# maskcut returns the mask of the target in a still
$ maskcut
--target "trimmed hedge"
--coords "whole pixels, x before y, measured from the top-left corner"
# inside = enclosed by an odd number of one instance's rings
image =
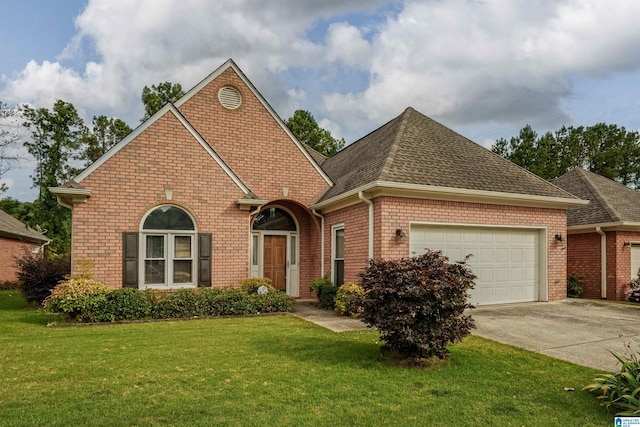
[[[291,311],[293,299],[282,292],[272,291],[262,295],[249,293],[237,288],[210,288],[182,289],[172,293],[152,290],[142,291],[128,288],[114,289],[95,281],[75,278],[67,280],[56,287],[44,305],[47,311],[61,314],[70,320],[84,322],[105,322],[127,320],[205,317],[283,312]]]

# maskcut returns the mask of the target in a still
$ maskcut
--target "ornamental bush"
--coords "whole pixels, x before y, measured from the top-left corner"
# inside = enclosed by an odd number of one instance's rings
[[[474,326],[474,322],[470,316],[464,314],[465,309],[472,308],[468,301],[468,291],[473,288],[475,276],[463,261],[452,263],[440,252],[429,252],[421,256],[396,260],[370,260],[367,268],[361,275],[361,284],[365,293],[361,318],[366,324],[377,329],[380,333],[384,344],[381,350],[384,354],[397,354],[400,358],[415,360],[417,364],[433,357],[440,359],[447,359],[451,356],[446,344],[461,341]]]
[[[362,303],[364,296],[364,290],[360,284],[354,282],[350,282],[343,285],[338,288],[335,299],[335,310],[338,314],[346,316],[358,317],[363,310]]]
[[[582,285],[584,280],[584,276],[575,274],[570,274],[567,279],[567,298],[579,298],[582,294],[583,290]]]
[[[338,287],[334,285],[331,281],[328,276],[324,276],[324,277],[310,281],[310,290],[316,294],[318,298],[319,302],[319,306],[324,309],[333,310],[335,306],[335,299]]]
[[[168,318],[185,318],[204,315],[204,301],[201,295],[192,289],[181,289],[174,292],[168,293],[159,300],[153,307],[151,313],[152,317],[157,319]]]
[[[112,289],[107,295],[107,297],[103,304],[96,310],[100,317],[100,321],[111,321],[134,320],[143,319],[149,317],[152,307],[150,300],[145,293],[133,288]]]
[[[46,298],[50,295],[55,286],[67,276],[71,271],[71,265],[69,256],[54,256],[45,251],[43,254],[35,254],[25,249],[24,255],[20,258],[16,259],[15,265],[18,269],[17,275],[18,279],[21,283],[21,292],[26,300],[30,303],[42,304]]]
[[[112,289],[108,286],[95,280],[83,277],[70,277],[56,286],[44,302],[44,308],[50,312],[62,314],[72,320],[87,322],[95,322],[103,320],[105,307],[107,302],[107,296]]]
[[[626,295],[628,301],[633,302],[640,303],[640,270],[638,273],[638,277],[632,280],[627,286]]]
[[[612,374],[603,374],[596,378],[593,383],[584,387],[583,389],[597,395],[601,403],[609,409],[613,409],[619,416],[640,416],[640,352],[632,350],[630,342],[625,342],[625,354],[621,356],[611,352],[611,354],[621,363],[620,372]]]
[[[246,279],[240,282],[240,289],[245,292],[249,294],[257,294],[258,290],[261,286],[265,286],[269,292],[276,292],[276,289],[272,285],[271,279],[263,277],[264,278],[254,278]]]

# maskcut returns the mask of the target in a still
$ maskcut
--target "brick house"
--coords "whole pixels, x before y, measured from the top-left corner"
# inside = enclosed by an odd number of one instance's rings
[[[229,60],[173,104],[168,104],[67,185],[51,189],[61,204],[73,209],[72,259],[93,259],[97,278],[113,286],[168,288],[235,285],[247,277],[269,277],[278,288],[295,297],[311,297],[308,281],[326,274],[336,283],[355,280],[371,257],[396,258],[421,253],[428,249],[440,249],[456,260],[473,253],[470,263],[479,277],[472,300],[480,304],[561,299],[566,296],[566,252],[555,236],[565,237],[567,207],[586,202],[529,173],[410,108],[397,117],[328,159],[297,141],[271,107],[233,61]]]
[[[604,298],[614,300],[624,300],[627,286],[631,279],[637,277],[640,266],[640,192],[639,192],[600,175],[577,168],[551,181],[556,185],[581,198],[591,202],[587,205],[569,207],[567,215],[568,232],[567,247],[567,265],[568,273],[584,276],[583,289],[583,298]]]
[[[17,272],[15,265],[16,258],[22,257],[26,251],[37,253],[41,252],[43,248],[50,240],[40,232],[32,229],[17,219],[0,209],[0,281],[13,281],[17,280],[16,274]]]

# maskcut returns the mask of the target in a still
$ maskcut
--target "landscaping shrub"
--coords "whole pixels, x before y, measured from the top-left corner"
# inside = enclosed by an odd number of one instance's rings
[[[640,277],[638,277],[630,282],[627,287],[627,301],[633,302],[640,303]],[[637,274],[640,276],[640,270]]]
[[[584,280],[584,276],[575,274],[570,274],[567,279],[567,298],[577,298],[581,297],[583,290],[582,285]]]
[[[246,279],[240,282],[240,289],[245,292],[249,294],[257,294],[258,290],[261,286],[265,286],[269,292],[276,292],[276,289],[272,285],[271,279],[267,278],[249,278],[251,279]]]
[[[103,320],[104,310],[107,300],[107,295],[111,292],[111,288],[100,282],[91,279],[80,277],[70,277],[56,286],[44,302],[45,309],[50,312],[62,314],[70,319],[85,322],[95,322]]]
[[[428,252],[421,256],[396,260],[370,260],[367,268],[361,275],[361,284],[365,292],[363,300],[363,310],[360,318],[380,332],[384,345],[381,350],[385,354],[397,354],[406,359],[414,360],[418,363],[429,358],[448,359],[450,355],[446,344],[461,341],[475,325],[472,318],[464,314],[464,310],[472,307],[468,302],[468,291],[473,288],[475,276],[464,262],[449,263],[447,258],[440,252]]]
[[[250,298],[253,299],[253,303],[258,313],[290,312],[293,305],[293,298],[287,295],[283,292],[270,292],[263,295],[254,294],[256,295],[250,295]]]
[[[99,321],[108,321],[137,320],[149,317],[151,312],[152,306],[147,294],[138,290],[130,288],[112,289],[108,294],[102,305],[96,308],[97,315],[101,317]]]
[[[333,310],[335,306],[335,299],[338,287],[333,284],[327,276],[321,278],[310,281],[310,290],[316,294],[318,298],[319,302],[319,306],[324,309]]]
[[[0,290],[20,290],[22,285],[20,281],[12,281],[6,280],[8,281],[0,281]]]
[[[15,264],[18,269],[17,277],[22,284],[20,289],[24,297],[28,302],[33,303],[42,304],[47,297],[51,294],[52,289],[71,272],[70,258],[67,256],[54,256],[45,251],[44,254],[35,254],[30,251],[26,250],[21,258],[17,258]]]
[[[631,344],[627,342],[624,356],[620,356],[614,353],[611,354],[621,363],[620,372],[613,374],[603,374],[596,378],[594,383],[584,387],[585,390],[597,395],[602,405],[617,412],[617,415],[626,416],[636,416],[640,415],[640,352],[635,351],[631,348]]]
[[[204,308],[203,299],[200,294],[192,289],[181,289],[177,291],[167,294],[158,301],[152,308],[152,318],[185,318],[204,315]]]
[[[363,309],[362,304],[364,296],[364,290],[360,284],[354,282],[350,282],[339,287],[336,294],[335,301],[335,311],[340,314],[346,316],[358,317]]]

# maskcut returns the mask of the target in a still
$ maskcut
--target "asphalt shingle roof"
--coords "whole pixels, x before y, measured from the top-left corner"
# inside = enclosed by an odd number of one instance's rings
[[[640,222],[640,192],[597,174],[579,168],[575,168],[565,174],[553,180],[552,183],[581,198],[591,202],[587,205],[569,207],[567,213],[567,225],[572,226],[611,223],[626,222]]]
[[[400,115],[373,132],[350,145],[324,162],[322,167],[335,184],[320,200],[326,200],[375,181],[382,181],[519,194],[576,199],[573,195],[501,157],[413,109],[409,107]]]
[[[17,219],[0,209],[0,235],[3,236],[32,242],[43,243],[50,240],[40,232],[32,229]]]

